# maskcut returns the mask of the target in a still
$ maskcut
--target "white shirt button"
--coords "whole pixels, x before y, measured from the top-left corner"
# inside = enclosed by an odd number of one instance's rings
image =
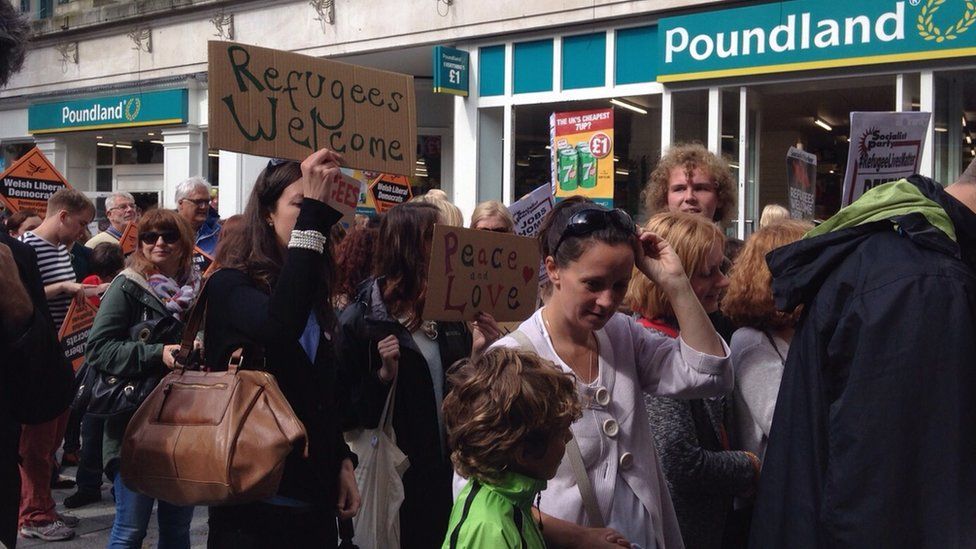
[[[633,465],[634,458],[631,452],[624,452],[619,459],[619,465],[620,469],[625,471],[630,469]]]
[[[608,437],[612,438],[616,437],[619,432],[619,426],[616,420],[611,418],[604,421],[603,424],[603,431]]]
[[[608,389],[605,387],[599,387],[596,391],[594,396],[594,400],[601,406],[607,406],[610,402],[610,395]]]

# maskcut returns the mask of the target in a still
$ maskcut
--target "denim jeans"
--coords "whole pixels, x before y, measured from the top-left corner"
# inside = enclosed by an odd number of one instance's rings
[[[108,547],[110,549],[140,549],[145,537],[153,506],[156,500],[137,493],[127,488],[123,482],[120,474],[116,473],[114,482],[115,492],[116,513],[111,532]],[[159,500],[157,514],[159,530],[159,539],[158,548],[163,549],[188,549],[190,545],[189,529],[194,510],[193,506],[176,506]]]
[[[77,486],[79,492],[99,493],[101,488],[103,471],[102,454],[102,447],[104,423],[105,419],[88,415],[84,415],[81,422],[81,435],[82,441],[77,478]]]

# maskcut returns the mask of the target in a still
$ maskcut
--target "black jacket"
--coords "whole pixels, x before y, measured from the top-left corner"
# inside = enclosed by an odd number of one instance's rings
[[[973,547],[976,543],[976,317],[976,215],[928,179],[915,176],[908,180],[947,212],[957,233],[957,245],[918,213],[832,232],[786,246],[767,255],[777,306],[783,310],[802,303],[805,308],[789,351],[774,417],[751,532],[752,548],[854,547]]]
[[[237,348],[261,346],[265,354],[265,369],[274,375],[283,393],[306,428],[309,440],[309,458],[304,460],[301,448],[296,448],[287,460],[279,491],[281,495],[313,503],[333,511],[337,501],[337,478],[342,459],[353,456],[342,438],[336,388],[336,360],[331,333],[327,330],[322,334],[314,362],[310,360],[299,341],[308,321],[319,281],[326,266],[323,255],[308,249],[289,248],[284,265],[274,288],[270,292],[240,270],[222,269],[213,274],[206,286],[207,304],[204,345],[207,364],[213,367],[226,367],[230,356]],[[295,226],[297,230],[315,230],[328,236],[329,229],[340,217],[336,211],[321,202],[305,198]],[[248,363],[246,350],[243,368],[259,367]]]
[[[345,308],[339,318],[339,350],[342,385],[347,388],[351,422],[348,428],[377,426],[390,386],[380,381],[376,373],[382,364],[375,344],[392,333],[398,337],[400,354],[393,420],[397,444],[409,459],[409,467],[403,477],[405,496],[400,515],[401,545],[405,548],[439,547],[444,539],[452,504],[451,486],[453,471],[448,457],[441,450],[445,443],[439,430],[433,383],[427,363],[412,336],[402,324],[390,316],[379,297],[378,282],[369,278],[360,288],[354,301]],[[471,335],[462,322],[439,322],[437,328],[437,340],[444,372],[456,361],[470,355],[472,342]]]
[[[18,451],[21,424],[43,423],[59,416],[69,406],[73,391],[73,375],[71,366],[66,360],[49,312],[34,249],[11,238],[4,231],[0,236],[0,242],[10,248],[18,269],[18,273],[8,272],[0,273],[4,278],[13,277],[23,283],[34,305],[34,314],[22,333],[13,335],[0,333],[0,488],[0,543],[13,547],[16,540],[17,517],[20,494],[20,484]]]

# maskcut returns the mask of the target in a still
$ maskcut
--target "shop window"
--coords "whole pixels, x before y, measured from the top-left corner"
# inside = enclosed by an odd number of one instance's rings
[[[615,81],[616,85],[649,82],[655,81],[657,74],[657,26],[648,26],[625,29],[616,30],[615,55]]]
[[[140,140],[124,143],[117,143],[115,149],[115,165],[148,164],[159,164],[163,163],[164,152],[162,144],[154,143],[148,140]]]
[[[4,170],[30,151],[36,146],[32,143],[5,143],[2,147],[2,153],[0,153],[0,171]]]
[[[419,135],[418,142],[415,177],[411,178],[411,183],[413,187],[413,194],[417,196],[425,193],[431,189],[441,189],[442,143],[442,137],[434,135]]]
[[[935,91],[935,100],[933,116],[933,125],[934,179],[944,185],[953,183],[976,157],[976,96],[964,91],[976,89],[976,77],[967,72],[946,72],[936,74],[934,83]]]
[[[789,204],[786,180],[786,153],[791,146],[797,146],[818,157],[816,184],[815,218],[826,219],[839,210],[844,175],[847,166],[850,128],[850,111],[895,111],[895,79],[894,75],[784,83],[757,87],[753,90],[759,95],[760,121],[756,149],[759,153],[757,189],[758,197],[756,204],[759,212],[767,203]],[[814,123],[817,118],[825,122],[829,130]],[[750,132],[757,124],[750,120]]]
[[[606,33],[598,33],[576,36],[567,36],[562,39],[562,89],[573,89],[604,86],[606,81]]]
[[[515,106],[515,141],[514,200],[551,180],[550,140],[549,133],[550,115],[554,112],[614,108],[614,139],[613,150],[615,165],[613,204],[642,219],[646,217],[642,210],[640,196],[646,182],[660,157],[661,99],[659,95],[642,96],[622,98],[624,103],[634,106],[647,113],[613,106],[607,99],[522,106]]]
[[[481,96],[496,96],[505,94],[505,45],[499,45],[497,46],[483,47],[479,49],[479,92]]]
[[[539,40],[530,42],[516,43],[514,47],[513,59],[514,71],[514,93],[525,93],[551,91],[553,83],[553,40]]]
[[[696,142],[704,144],[707,142],[708,130],[708,90],[694,90],[690,91],[674,92],[672,96],[673,120],[673,143],[679,143]]]

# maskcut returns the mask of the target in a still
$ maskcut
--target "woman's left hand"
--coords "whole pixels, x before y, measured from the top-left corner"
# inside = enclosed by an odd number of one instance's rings
[[[471,356],[472,360],[478,358],[481,354],[486,349],[503,335],[502,330],[494,319],[492,315],[484,312],[479,312],[475,321],[471,323],[472,329],[472,351]]]
[[[668,242],[653,232],[642,230],[635,247],[636,267],[653,282],[663,288],[669,295],[672,290],[688,283],[688,279],[679,257]]]
[[[352,461],[347,458],[343,460],[339,474],[338,481],[338,491],[337,514],[340,519],[350,519],[354,517],[360,509],[361,503],[361,497],[356,483],[354,467]]]

